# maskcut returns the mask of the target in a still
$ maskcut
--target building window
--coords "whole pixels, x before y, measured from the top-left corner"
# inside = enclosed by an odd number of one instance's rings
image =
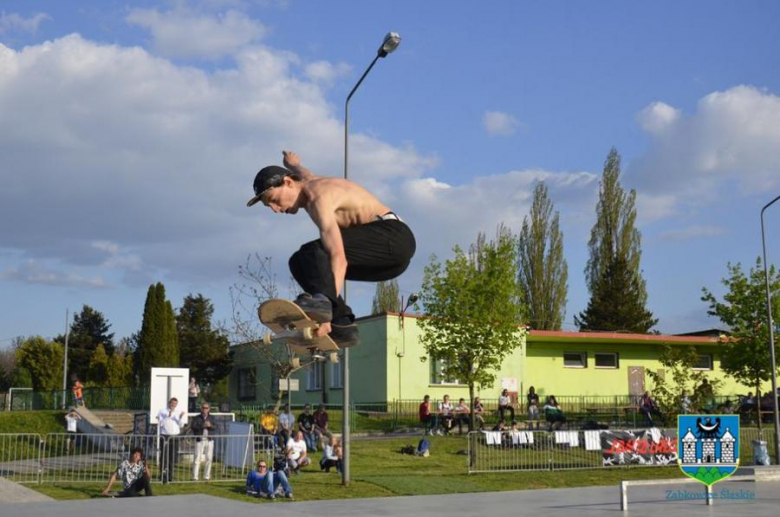
[[[564,367],[569,368],[587,368],[587,352],[564,352]]]
[[[312,362],[307,369],[307,390],[311,391],[322,390],[322,380],[323,368],[322,370],[323,363],[319,362]]]
[[[448,377],[445,373],[448,367],[448,361],[445,359],[437,359],[431,356],[430,361],[430,384],[451,385],[458,385],[463,384],[457,377],[453,376]]]
[[[598,353],[598,352],[594,354],[595,366],[597,368],[611,369],[615,369],[619,367],[618,353]]]
[[[237,374],[238,385],[237,394],[238,400],[243,401],[254,401],[256,398],[256,367],[251,367],[249,368],[239,368]]]
[[[336,363],[330,362],[330,380],[331,378],[330,387],[333,389],[339,389],[343,388],[343,379],[344,367],[343,356],[339,353],[339,361]]]
[[[708,371],[713,370],[713,366],[712,355],[707,354],[697,355],[697,360],[693,367],[693,370],[703,371]]]

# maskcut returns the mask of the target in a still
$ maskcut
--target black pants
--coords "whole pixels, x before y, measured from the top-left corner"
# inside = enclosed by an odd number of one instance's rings
[[[144,474],[141,478],[137,479],[132,485],[121,492],[117,493],[117,497],[136,497],[140,496],[141,491],[145,491],[144,492],[146,496],[152,496],[152,490],[150,480],[148,475]]]
[[[163,441],[162,476],[163,481],[169,483],[174,480],[174,473],[176,465],[178,440],[172,438],[174,436],[166,435],[160,435]]]
[[[405,223],[395,220],[378,220],[367,224],[340,229],[347,262],[346,280],[377,282],[389,280],[397,277],[405,271],[416,250],[416,243],[412,232]],[[303,245],[289,260],[290,271],[303,290],[310,294],[323,294],[330,299],[333,310],[333,322],[346,318],[353,322],[355,318],[351,309],[337,293],[329,256],[322,243],[319,239]]]
[[[501,419],[505,419],[505,412],[508,411],[510,412],[510,422],[515,420],[515,414],[513,406],[509,405],[507,406],[499,406],[499,411],[500,417]]]

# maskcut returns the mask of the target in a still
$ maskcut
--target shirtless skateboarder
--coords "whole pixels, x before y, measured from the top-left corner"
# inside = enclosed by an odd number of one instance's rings
[[[300,158],[293,152],[283,151],[283,167],[267,166],[258,172],[254,181],[254,196],[246,206],[261,202],[275,213],[295,214],[301,207],[307,212],[320,231],[320,239],[305,244],[288,260],[291,273],[304,291],[295,302],[314,319],[323,322],[315,333],[319,336],[327,334],[343,347],[357,344],[358,340],[354,314],[340,295],[346,280],[369,281],[386,281],[397,277],[406,270],[416,249],[416,242],[411,230],[400,218],[372,194],[358,184],[344,179],[316,176],[301,164]]]

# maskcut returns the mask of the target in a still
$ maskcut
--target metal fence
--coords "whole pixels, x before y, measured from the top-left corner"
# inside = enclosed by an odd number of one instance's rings
[[[92,387],[83,389],[83,398],[85,406],[91,409],[108,410],[120,409],[137,410],[149,409],[150,387]],[[71,390],[36,391],[15,389],[12,393],[0,394],[1,405],[0,410],[10,411],[31,410],[54,410],[72,406],[74,402]]]
[[[638,430],[546,431],[524,430],[470,432],[468,436],[468,473],[607,468],[616,468],[638,466],[668,466],[677,464],[677,429],[660,430],[642,429]],[[769,456],[774,458],[774,431],[766,429],[760,432],[755,428],[742,428],[740,432],[740,465],[751,465],[755,462],[753,441],[767,441]]]
[[[0,434],[0,476],[19,483],[105,483],[123,460],[128,459],[132,448],[139,447],[143,450],[152,478],[152,482],[184,483],[207,480],[211,482],[242,482],[261,458],[271,463],[275,450],[273,437],[258,435],[214,435],[201,446],[194,435],[185,435],[166,438],[155,435],[131,435],[63,434]]]

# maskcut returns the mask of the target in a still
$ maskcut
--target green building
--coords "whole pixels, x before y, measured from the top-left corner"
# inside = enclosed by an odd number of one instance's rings
[[[706,372],[710,378],[723,380],[719,393],[723,395],[744,394],[752,389],[740,385],[724,375],[720,367],[720,336],[690,336],[563,332],[531,330],[506,359],[496,377],[495,385],[476,392],[484,399],[496,399],[503,386],[515,393],[525,393],[532,385],[540,395],[573,396],[615,396],[638,395],[652,387],[646,373],[649,369],[664,374],[659,358],[663,345],[694,345],[699,353],[697,368]],[[397,400],[420,400],[426,393],[436,400],[447,394],[456,401],[461,397],[468,399],[468,387],[453,379],[442,378],[439,364],[427,356],[419,340],[418,316],[388,313],[358,319],[362,344],[350,350],[351,398],[356,404],[381,403]],[[229,379],[230,399],[234,404],[253,405],[273,402],[279,383],[273,378],[269,365],[263,361],[262,345],[244,344],[234,346],[234,366]],[[292,375],[293,385],[297,379],[298,390],[292,393],[292,404],[314,403],[340,404],[342,399],[343,363],[324,362],[307,366]]]

